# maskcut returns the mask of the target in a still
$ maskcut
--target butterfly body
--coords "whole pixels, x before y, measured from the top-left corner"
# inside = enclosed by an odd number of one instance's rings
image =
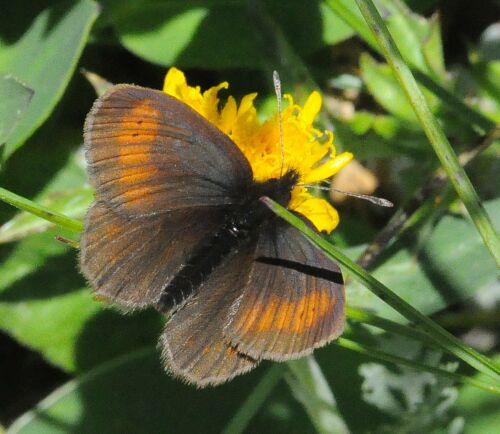
[[[266,196],[285,206],[289,203],[292,189],[298,181],[298,174],[292,169],[279,178],[275,178],[262,182],[252,182],[242,190],[240,199],[238,204],[229,206],[220,227],[197,246],[193,248],[193,253],[175,276],[164,289],[156,308],[163,313],[174,312],[192,294],[197,291],[200,285],[231,251],[238,248],[240,244],[248,242],[256,237],[262,224],[278,218],[260,201],[261,197]]]
[[[169,316],[160,343],[164,364],[173,374],[200,387],[222,383],[255,367],[261,359],[284,360],[300,357],[332,340],[342,332],[344,321],[344,288],[339,268],[305,240],[297,230],[275,217],[259,199],[267,195],[285,207],[289,205],[292,190],[300,177],[296,171],[290,169],[277,179],[255,182],[249,162],[231,139],[182,102],[161,92],[130,85],[117,85],[97,100],[87,118],[84,133],[89,179],[96,191],[96,200],[87,214],[81,245],[80,267],[99,297],[127,311],[153,307]]]

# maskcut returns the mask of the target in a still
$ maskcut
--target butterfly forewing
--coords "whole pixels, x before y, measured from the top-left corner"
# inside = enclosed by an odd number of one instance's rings
[[[254,358],[281,360],[300,357],[325,344],[341,334],[344,323],[344,288],[339,268],[314,247],[302,236],[298,230],[280,221],[271,221],[260,233],[252,269],[243,292],[231,309],[234,314],[225,328],[225,334],[238,350]]]
[[[252,182],[252,172],[248,162],[241,152],[229,138],[188,106],[163,92],[130,85],[116,85],[97,100],[87,118],[84,133],[87,159],[91,182],[95,188],[99,199],[108,203],[115,209],[128,215],[149,215],[182,208],[231,204],[236,199],[240,191]]]
[[[156,304],[168,283],[190,257],[197,246],[220,226],[227,204],[238,199],[241,190],[251,183],[252,173],[248,162],[231,140],[185,104],[162,92],[130,85],[116,85],[97,100],[87,118],[84,135],[90,183],[95,187],[97,203],[89,210],[81,243],[81,268],[98,295],[126,309],[139,308]]]

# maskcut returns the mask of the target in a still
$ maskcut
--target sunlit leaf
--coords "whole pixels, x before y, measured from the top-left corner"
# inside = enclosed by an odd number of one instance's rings
[[[33,95],[33,90],[24,85],[18,80],[11,76],[4,76],[0,76],[0,100],[2,103],[0,106],[0,146],[6,142],[11,133],[26,111]]]
[[[13,75],[34,91],[32,101],[21,120],[13,129],[2,153],[4,159],[11,155],[48,117],[64,91],[74,70],[88,36],[91,26],[97,15],[97,4],[90,0],[81,0],[77,2],[66,2],[53,7],[48,7],[35,16],[32,12],[36,13],[36,5],[31,11],[28,6],[22,11],[28,20],[14,20],[13,24],[26,22],[26,28],[12,28],[13,26],[2,26],[3,31],[0,31],[0,73]],[[3,17],[18,15],[20,11],[17,2],[8,2],[3,5]],[[18,34],[18,38],[11,41]]]

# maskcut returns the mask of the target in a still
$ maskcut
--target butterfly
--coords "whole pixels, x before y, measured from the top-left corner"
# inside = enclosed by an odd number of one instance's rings
[[[89,180],[97,195],[87,214],[81,242],[80,267],[98,297],[127,311],[153,307],[168,318],[159,342],[164,365],[173,375],[199,387],[221,384],[256,367],[261,360],[281,361],[302,357],[342,334],[345,319],[344,308],[344,287],[339,267],[313,246],[294,228],[275,216],[259,199],[265,195],[286,207],[290,203],[292,189],[299,181],[299,174],[291,167],[278,178],[255,182],[250,164],[238,147],[229,137],[183,102],[163,92],[132,85],[115,85],[96,101],[85,120],[84,141]]]

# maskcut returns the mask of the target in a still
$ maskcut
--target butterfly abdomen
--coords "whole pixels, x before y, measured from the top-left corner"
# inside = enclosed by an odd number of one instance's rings
[[[240,240],[235,236],[226,228],[223,225],[214,235],[207,238],[198,245],[191,256],[174,277],[163,290],[156,308],[161,312],[166,313],[179,308],[188,298],[198,290],[202,283],[209,275],[235,247],[239,244]]]

